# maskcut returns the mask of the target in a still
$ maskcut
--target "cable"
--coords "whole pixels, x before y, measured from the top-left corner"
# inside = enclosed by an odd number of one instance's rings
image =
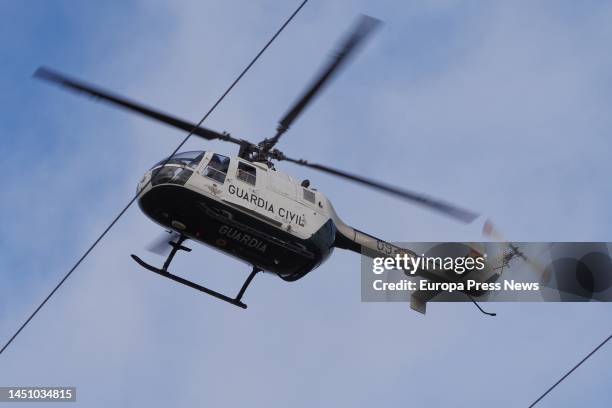
[[[483,314],[488,315],[493,317],[496,316],[496,313],[493,313],[485,311],[478,303],[469,293],[465,292],[463,292],[473,303]]]
[[[564,375],[554,384],[550,387],[536,400],[529,406],[529,408],[533,407],[540,401],[558,385],[574,371],[603,346],[612,338],[612,333],[601,343],[586,356],[577,364]]]
[[[136,200],[140,194],[149,185],[150,179],[136,194],[112,221],[61,280],[7,342],[0,350],[0,356],[27,325],[83,261],[131,206]],[[189,139],[193,133],[207,118],[216,108],[220,103],[250,69],[260,57],[306,4],[309,0],[304,0],[265,45],[240,74],[228,88],[219,98],[193,129],[187,135],[163,164],[164,165],[168,162]]]

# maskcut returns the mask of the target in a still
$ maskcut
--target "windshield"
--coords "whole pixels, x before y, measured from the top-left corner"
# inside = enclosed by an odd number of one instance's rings
[[[178,153],[170,158],[169,161],[167,158],[160,161],[153,166],[152,165],[152,169],[160,166],[168,160],[167,164],[181,165],[185,165],[191,168],[195,168],[199,163],[203,157],[206,151],[190,151],[188,152],[184,152]]]

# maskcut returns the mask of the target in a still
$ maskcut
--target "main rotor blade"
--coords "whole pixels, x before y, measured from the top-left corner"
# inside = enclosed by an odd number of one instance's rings
[[[142,105],[126,98],[74,79],[69,78],[61,74],[43,67],[37,69],[34,75],[35,77],[59,84],[72,90],[83,93],[97,99],[119,106],[148,117],[193,134],[208,140],[213,140],[218,139],[238,144],[242,141],[233,138],[227,134],[221,133],[198,126],[197,125]]]
[[[377,27],[381,24],[381,21],[370,16],[362,15],[351,33],[346,39],[338,51],[314,80],[292,107],[279,122],[277,133],[273,138],[267,139],[260,143],[266,152],[270,150],[278,141],[281,135],[290,128],[291,124],[295,121],[312,100],[324,87],[343,65],[355,52],[364,41],[373,31]]]
[[[474,221],[479,215],[475,213],[438,200],[379,182],[336,169],[326,166],[314,163],[310,163],[305,160],[298,160],[286,157],[282,153],[275,151],[277,160],[285,160],[300,165],[308,167],[350,180],[373,188],[407,200],[467,223]]]

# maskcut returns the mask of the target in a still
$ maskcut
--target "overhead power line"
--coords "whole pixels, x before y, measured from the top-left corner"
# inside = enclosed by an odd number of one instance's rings
[[[596,347],[588,354],[578,363],[574,366],[564,375],[555,383],[550,387],[537,399],[528,407],[530,408],[534,407],[538,403],[548,394],[564,380],[570,375],[581,365],[603,346],[612,338],[612,333],[607,338]]]

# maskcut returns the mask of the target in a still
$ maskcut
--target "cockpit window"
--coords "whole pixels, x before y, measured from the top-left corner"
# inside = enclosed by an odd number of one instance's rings
[[[188,152],[184,152],[178,153],[170,158],[169,160],[167,159],[162,160],[153,166],[152,168],[158,167],[164,164],[168,160],[166,164],[171,164],[176,165],[187,166],[193,169],[197,167],[199,163],[202,159],[206,151],[190,151]]]
[[[238,179],[254,186],[256,183],[256,169],[255,167],[242,162],[238,163],[237,177]]]
[[[204,170],[203,175],[219,182],[219,183],[223,183],[225,179],[229,166],[230,161],[229,157],[224,156],[219,154],[214,154]]]

